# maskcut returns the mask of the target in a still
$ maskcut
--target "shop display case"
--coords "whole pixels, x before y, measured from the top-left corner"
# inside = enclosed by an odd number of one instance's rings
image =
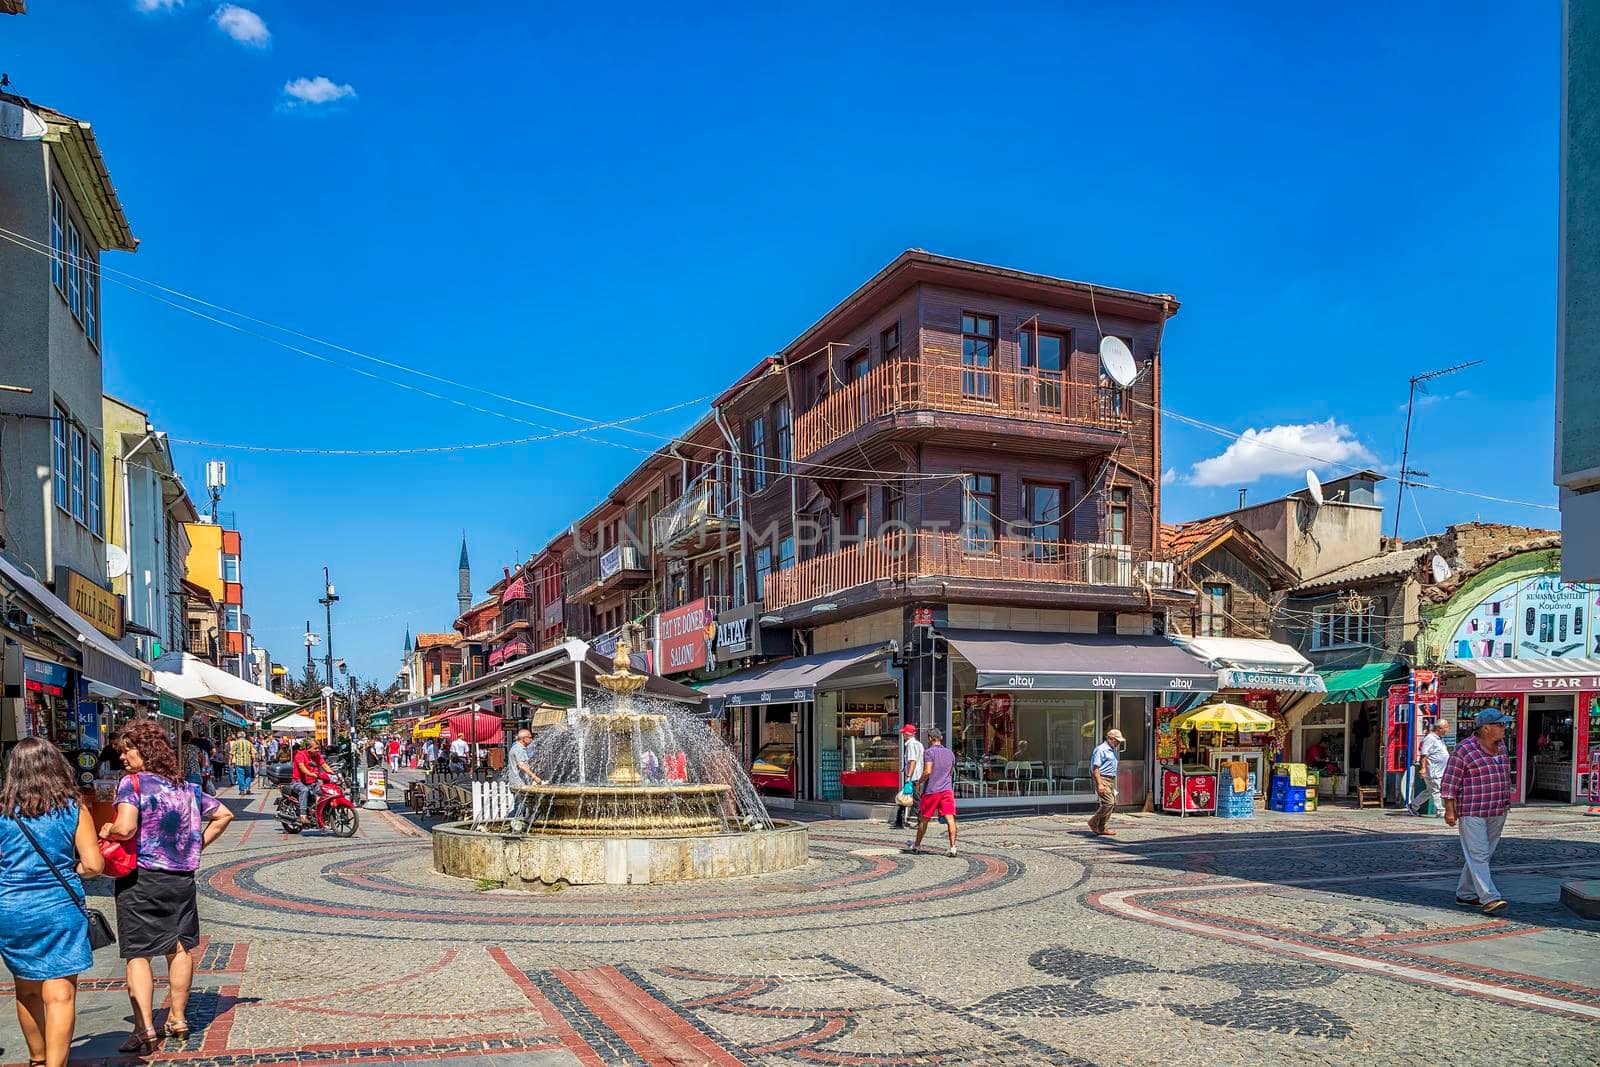
[[[1178,813],[1180,817],[1192,814],[1215,814],[1217,805],[1217,773],[1211,767],[1197,764],[1170,764],[1162,766],[1160,795],[1163,810]]]

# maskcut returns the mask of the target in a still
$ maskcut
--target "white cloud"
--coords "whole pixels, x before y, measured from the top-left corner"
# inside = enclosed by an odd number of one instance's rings
[[[1162,474],[1161,483],[1163,486],[1175,484],[1178,479],[1177,471],[1173,468],[1169,468]]]
[[[285,83],[283,90],[285,97],[284,105],[291,108],[305,105],[316,106],[328,104],[342,99],[356,97],[356,91],[351,84],[339,84],[324,76],[318,76],[311,78],[298,78]]]
[[[138,11],[147,13],[161,11],[170,11],[182,6],[186,0],[135,0],[135,7]]]
[[[1196,486],[1216,486],[1252,483],[1264,476],[1297,474],[1308,466],[1317,467],[1351,462],[1374,463],[1376,458],[1354,435],[1350,428],[1331,419],[1320,423],[1279,425],[1260,430],[1248,429],[1219,455],[1194,463],[1190,480]]]
[[[213,16],[214,23],[225,33],[240,44],[263,49],[270,43],[271,35],[265,23],[259,15],[249,9],[232,4],[224,4],[217,9]]]

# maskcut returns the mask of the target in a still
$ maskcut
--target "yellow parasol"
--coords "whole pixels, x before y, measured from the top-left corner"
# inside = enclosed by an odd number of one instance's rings
[[[1201,706],[1176,717],[1172,722],[1173,728],[1209,731],[1257,733],[1271,731],[1276,724],[1270,716],[1245,706],[1226,703],[1215,703]]]

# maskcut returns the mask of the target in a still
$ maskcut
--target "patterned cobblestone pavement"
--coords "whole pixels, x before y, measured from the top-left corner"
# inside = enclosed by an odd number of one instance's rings
[[[1600,1044],[1600,924],[1584,923],[1557,904],[1560,879],[1600,875],[1600,821],[1560,808],[1515,811],[1496,862],[1513,908],[1492,921],[1451,901],[1460,860],[1455,836],[1438,822],[1384,812],[1339,809],[1234,822],[1126,816],[1115,842],[1087,837],[1081,815],[966,823],[961,857],[900,855],[901,838],[881,823],[815,823],[811,865],[786,874],[710,884],[511,893],[435,875],[426,833],[399,813],[366,813],[355,840],[282,836],[258,796],[206,861],[201,873],[203,944],[187,1044],[171,1042],[158,1058],[194,1066],[415,1061],[437,1064],[994,1064],[1500,1062],[1508,1054],[1533,1063],[1594,1064]],[[126,991],[111,949],[82,986],[77,1063],[126,1063],[113,1052],[127,1031]],[[24,1050],[9,1009],[0,1020],[0,1063],[21,1062]]]

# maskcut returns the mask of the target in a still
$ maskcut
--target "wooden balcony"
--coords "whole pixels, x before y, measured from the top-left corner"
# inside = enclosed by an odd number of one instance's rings
[[[1180,580],[1173,565],[1125,545],[1037,542],[1032,540],[991,538],[968,532],[910,531],[886,534],[799,563],[766,577],[764,603],[772,611],[830,596],[879,581],[900,582],[923,577],[1140,589],[1177,589]]]
[[[902,360],[876,365],[863,376],[833,391],[796,419],[796,459],[806,459],[875,420],[903,414],[942,412],[954,415],[1016,419],[1051,427],[1087,429],[1104,433],[1119,433],[1132,426],[1131,407],[1120,391],[1073,380],[1058,371],[1007,371],[911,360]]]
[[[670,503],[652,518],[652,542],[656,551],[669,556],[692,555],[698,552],[717,549],[737,538],[739,529],[737,514],[736,494],[724,483],[715,479],[697,479],[679,499]]]

